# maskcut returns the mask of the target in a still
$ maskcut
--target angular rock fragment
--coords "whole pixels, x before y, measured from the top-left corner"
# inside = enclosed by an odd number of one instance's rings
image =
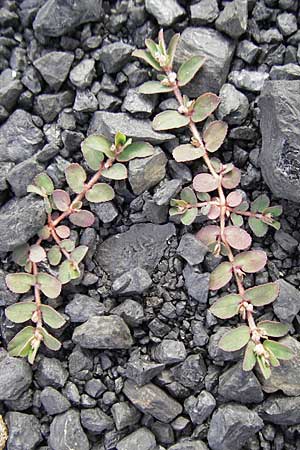
[[[62,84],[66,79],[74,59],[74,55],[72,53],[57,51],[47,53],[33,62],[35,67],[40,73],[44,79],[47,83],[53,90],[58,91]]]
[[[140,448],[144,450],[155,450],[156,446],[156,440],[154,435],[149,429],[145,428],[140,428],[133,432],[119,441],[116,447],[117,450],[131,450],[135,448],[137,449]]]
[[[50,448],[60,450],[68,450],[72,449],[89,450],[90,448],[89,442],[87,437],[82,428],[80,421],[80,415],[78,411],[73,409],[61,414],[56,416],[53,420],[50,426],[50,434],[48,440]]]
[[[0,400],[15,400],[28,389],[31,383],[32,379],[32,372],[30,367],[28,363],[23,359],[16,358],[7,356],[3,358],[0,362]]]
[[[168,0],[168,2],[162,2],[159,0],[146,0],[145,4],[147,12],[155,17],[159,25],[163,27],[167,27],[172,25],[179,20],[186,14],[184,9],[180,6],[176,0]]]

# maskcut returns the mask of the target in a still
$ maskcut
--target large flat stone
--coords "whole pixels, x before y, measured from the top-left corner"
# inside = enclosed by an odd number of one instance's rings
[[[300,81],[266,81],[260,97],[259,104],[261,111],[261,120],[260,125],[262,136],[262,148],[260,156],[260,164],[263,176],[265,181],[276,196],[300,203],[300,129],[299,125],[300,121]]]
[[[225,83],[230,68],[230,64],[235,50],[235,46],[234,42],[217,31],[203,27],[188,27],[183,32],[176,52],[175,63],[177,67],[182,63],[193,56],[197,55],[206,57],[204,65],[193,79],[184,90],[190,97],[196,97],[205,92],[210,91],[218,93],[221,87]]]
[[[145,269],[150,275],[162,257],[164,252],[167,247],[167,242],[169,238],[175,234],[175,228],[174,224],[156,225],[150,223],[133,225],[127,232],[115,235],[109,238],[100,245],[96,254],[96,259],[101,268],[106,272],[114,279],[131,269],[138,267]]]

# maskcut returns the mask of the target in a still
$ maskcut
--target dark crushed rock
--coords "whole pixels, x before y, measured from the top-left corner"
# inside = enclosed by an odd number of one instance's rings
[[[283,279],[278,279],[277,283],[280,289],[279,294],[273,306],[274,311],[278,319],[286,323],[292,323],[292,322],[298,313],[300,309],[300,294],[299,290],[289,283]]]
[[[9,437],[7,443],[7,450],[31,450],[35,448],[43,440],[41,432],[41,426],[39,420],[34,415],[11,411],[6,414],[5,418],[8,428],[9,433]]]
[[[43,406],[48,415],[53,415],[60,414],[64,412],[69,409],[71,405],[68,399],[62,395],[59,391],[49,386],[50,387],[45,387],[42,391],[40,395],[40,399]]]
[[[125,299],[123,302],[111,311],[112,313],[122,317],[127,324],[132,327],[136,327],[140,325],[144,321],[145,317],[143,306],[134,300],[130,299]]]
[[[25,360],[8,356],[4,357],[4,358],[0,360],[0,400],[16,400],[28,389],[31,384],[32,380],[32,371],[30,366]]]
[[[231,2],[226,4],[224,8],[219,15],[219,16],[215,23],[216,27],[219,31],[223,32],[233,38],[238,38],[245,32],[247,28],[248,10],[248,0],[234,0]]]
[[[185,440],[181,442],[171,446],[170,448],[169,446],[169,450],[208,450],[208,448],[203,441],[199,440]]]
[[[163,3],[159,0],[146,0],[145,3],[146,9],[148,13],[154,16],[160,26],[167,27],[172,25],[179,20],[183,18],[186,14],[184,9],[180,6],[176,0],[170,0],[167,2]]]
[[[134,448],[141,448],[144,450],[155,450],[156,446],[156,440],[154,435],[149,429],[145,428],[139,428],[139,429],[130,434],[124,438],[117,444],[116,449],[119,450],[130,450]]]
[[[82,409],[80,417],[81,423],[83,427],[92,433],[97,435],[103,433],[103,431],[113,429],[113,420],[99,408],[95,408],[93,409]]]
[[[34,66],[39,72],[52,90],[58,91],[61,86],[66,79],[74,59],[73,53],[54,51],[56,52],[50,52],[39,58],[34,61]]]
[[[209,287],[209,281],[210,273],[201,273],[195,268],[187,264],[183,272],[184,277],[185,281],[185,286],[187,290],[189,295],[198,303],[203,305],[207,304],[208,295]]]
[[[131,58],[131,55],[134,49],[131,45],[126,44],[122,42],[115,42],[115,43],[107,45],[101,48],[99,54],[100,60],[104,67],[106,73],[111,74],[118,72]]]
[[[80,294],[75,294],[72,300],[66,305],[65,309],[65,313],[70,317],[70,321],[77,323],[85,322],[89,319],[94,316],[101,316],[105,313],[105,309],[104,305],[97,300],[86,295]]]
[[[200,425],[211,415],[214,410],[216,406],[216,401],[212,394],[204,390],[196,397],[192,396],[188,397],[184,402],[184,408],[194,424]]]
[[[266,400],[260,405],[256,409],[261,418],[266,421],[278,425],[283,425],[287,426],[292,425],[299,424],[300,420],[300,397],[288,397],[281,395],[274,395]]]
[[[115,294],[120,295],[139,295],[143,293],[149,289],[152,284],[152,280],[147,271],[139,267],[129,270],[114,281],[112,285],[112,290]]]
[[[185,347],[183,343],[175,340],[165,339],[158,346],[154,347],[152,351],[152,355],[153,359],[161,363],[166,364],[171,364],[184,361],[187,355]]]
[[[134,381],[137,385],[142,386],[149,382],[157,375],[161,373],[165,366],[164,364],[158,363],[144,359],[135,355],[133,355],[128,362],[126,368],[126,377]]]
[[[62,364],[58,359],[54,358],[50,358],[42,357],[39,362],[35,374],[35,378],[38,383],[40,387],[44,387],[51,386],[54,388],[60,388],[64,386],[66,381],[68,377],[68,371],[64,368]]]
[[[141,417],[141,413],[134,407],[128,402],[119,402],[121,403],[116,403],[112,406],[111,410],[116,428],[117,430],[121,430],[129,426],[133,426],[139,421]]]
[[[185,233],[181,239],[179,245],[177,249],[177,254],[187,261],[188,264],[192,266],[197,265],[203,262],[204,258],[208,251],[207,247],[203,244],[200,240],[196,239],[194,235],[189,233]]]
[[[56,416],[51,423],[50,427],[49,444],[51,450],[70,450],[70,448],[76,450],[89,450],[90,448],[89,442],[87,437],[81,425],[80,420],[80,415],[78,411],[72,409],[64,413]]]

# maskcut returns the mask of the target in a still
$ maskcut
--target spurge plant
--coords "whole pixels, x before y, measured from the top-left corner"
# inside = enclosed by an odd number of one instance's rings
[[[214,222],[201,228],[195,236],[217,256],[222,256],[228,260],[219,264],[212,272],[210,278],[210,290],[215,291],[225,287],[234,277],[236,284],[236,292],[222,296],[215,301],[209,310],[219,319],[229,319],[239,314],[246,323],[226,333],[219,341],[220,349],[231,352],[245,348],[243,366],[244,371],[252,370],[257,362],[264,377],[268,378],[271,373],[270,366],[278,366],[280,360],[290,359],[293,355],[289,348],[271,338],[283,337],[288,332],[288,326],[282,323],[266,320],[255,322],[255,307],[268,305],[277,298],[279,291],[278,285],[275,281],[245,289],[243,280],[246,275],[256,273],[263,269],[267,261],[266,253],[261,250],[249,250],[252,242],[250,234],[243,228],[245,219],[255,235],[261,237],[266,234],[269,226],[278,230],[281,226],[277,219],[282,212],[281,206],[270,206],[270,199],[264,194],[257,197],[250,205],[243,193],[237,189],[241,178],[240,170],[231,163],[224,164],[212,154],[219,150],[225,139],[228,127],[226,123],[220,120],[214,120],[210,117],[216,110],[220,102],[219,97],[213,93],[205,93],[192,100],[181,93],[181,88],[188,84],[206,62],[202,56],[193,56],[181,65],[176,74],[173,63],[177,45],[180,38],[179,33],[173,36],[167,49],[162,31],[160,31],[157,43],[150,39],[146,39],[147,50],[135,50],[134,55],[143,60],[158,72],[157,81],[149,81],[140,86],[139,92],[145,94],[173,93],[178,102],[178,110],[165,110],[156,116],[152,123],[154,130],[161,131],[180,128],[187,126],[191,133],[191,143],[180,145],[173,150],[173,157],[178,162],[188,162],[200,159],[206,164],[204,170],[195,176],[191,187],[182,188],[179,199],[171,200],[170,216],[179,215],[183,225],[191,225],[200,213]],[[201,133],[198,128],[197,124],[201,124]]]

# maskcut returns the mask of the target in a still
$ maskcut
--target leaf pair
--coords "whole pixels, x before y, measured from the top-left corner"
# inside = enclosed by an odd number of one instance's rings
[[[22,272],[20,273],[8,274],[6,277],[6,283],[9,289],[13,292],[19,294],[27,293],[33,286],[38,285],[40,289],[47,297],[51,298],[55,298],[59,296],[61,289],[61,285],[60,281],[53,276],[49,274],[45,273],[39,273],[37,276]]]
[[[70,259],[63,261],[59,268],[59,279],[62,284],[65,284],[72,280],[77,279],[80,275],[79,264],[84,258],[88,250],[88,246],[81,245],[76,248],[72,251],[70,255]]]
[[[53,182],[49,176],[44,172],[39,174],[34,178],[33,183],[27,187],[27,192],[32,193],[34,193],[40,196],[44,199],[44,200],[45,209],[48,215],[52,212],[52,206],[50,202],[48,197],[52,194],[54,190],[54,186]]]
[[[22,323],[32,319],[32,317],[36,310],[36,304],[32,302],[21,302],[11,305],[5,309],[5,313],[7,318],[11,321],[15,323]],[[40,310],[41,308],[42,318],[46,324],[55,329],[61,328],[66,322],[62,315],[58,313],[55,309],[50,306],[46,305],[41,305]]]
[[[253,217],[249,217],[248,223],[251,229],[256,236],[261,237],[265,236],[268,230],[268,226],[271,226],[277,230],[280,228],[280,222],[274,219],[274,217],[279,217],[282,212],[282,206],[274,206],[270,207],[270,201],[267,195],[262,194],[253,201],[251,205],[251,212],[256,213],[261,213],[262,217],[261,218]]]
[[[250,235],[244,230],[238,227],[234,226],[227,226],[224,230],[224,237],[229,245],[233,248],[240,250],[244,250],[250,247],[252,240]],[[200,240],[209,247],[217,241],[221,241],[222,240],[220,235],[221,233],[220,227],[212,225],[204,227],[196,234],[196,238]]]
[[[189,206],[197,204],[197,198],[195,194],[191,188],[187,187],[181,190],[180,196],[180,200],[174,199],[171,200],[171,207],[169,211],[171,216],[181,214],[181,222],[185,225],[191,225],[197,217],[198,211],[198,207],[191,207]]]

